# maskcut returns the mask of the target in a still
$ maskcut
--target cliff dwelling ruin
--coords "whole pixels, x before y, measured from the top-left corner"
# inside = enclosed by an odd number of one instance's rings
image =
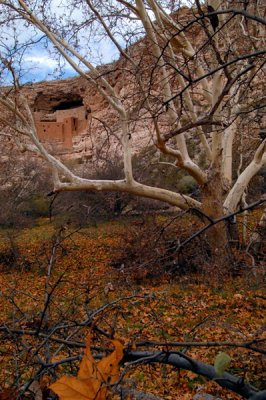
[[[45,143],[57,143],[61,148],[69,149],[73,147],[73,138],[86,131],[90,118],[90,111],[84,106],[82,96],[74,95],[70,98],[64,98],[65,96],[60,97],[60,95],[56,98],[51,98],[44,94],[40,94],[35,101],[33,109],[33,113],[37,131],[40,140]]]

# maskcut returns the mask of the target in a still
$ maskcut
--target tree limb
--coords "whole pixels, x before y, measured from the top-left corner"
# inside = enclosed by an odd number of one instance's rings
[[[200,230],[194,234],[189,238],[183,242],[177,247],[179,251],[195,238],[199,236],[208,229],[214,225],[225,220],[227,220],[238,214],[239,214],[247,210],[252,209],[266,201],[266,197],[247,206],[229,214],[217,219],[211,220],[212,219],[201,211],[198,211],[208,219],[212,221],[211,222]]]
[[[222,387],[229,389],[238,394],[242,395],[243,397],[248,399],[251,396],[258,394],[258,389],[246,382],[243,382],[241,378],[236,377],[228,373],[224,373],[223,377],[219,378],[216,374],[215,370],[213,366],[193,359],[187,356],[184,357],[184,354],[173,351],[150,352],[146,351],[133,351],[129,353],[126,353],[124,357],[123,362],[127,362],[134,361],[145,359],[152,357],[152,361],[145,361],[145,363],[161,363],[171,365],[177,368],[181,368],[186,369],[213,380]]]

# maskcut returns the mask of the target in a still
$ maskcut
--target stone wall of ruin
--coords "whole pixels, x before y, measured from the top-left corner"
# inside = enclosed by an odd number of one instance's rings
[[[71,117],[75,118],[79,120],[85,120],[86,118],[86,110],[84,106],[79,107],[63,110],[56,110],[55,114],[56,116],[56,121],[59,122],[63,122],[64,120],[65,119]]]
[[[86,131],[90,117],[90,116],[87,112],[85,106],[63,110],[56,110],[54,113],[44,114],[40,112],[35,112],[34,116],[36,123],[36,127],[39,139],[45,143],[54,143],[58,142],[62,147],[68,149],[72,148],[73,144],[72,138],[79,135],[84,131]]]

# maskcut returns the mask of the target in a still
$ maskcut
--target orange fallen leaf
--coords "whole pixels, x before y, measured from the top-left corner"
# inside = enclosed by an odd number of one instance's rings
[[[81,363],[77,378],[71,377],[63,377],[48,387],[51,389],[59,396],[60,400],[105,400],[108,388],[109,385],[117,381],[119,377],[118,365],[123,356],[123,345],[117,340],[110,341],[114,344],[115,349],[111,354],[103,358],[100,362],[96,363],[91,353],[90,347],[91,335],[89,335],[87,339],[87,344],[84,356]]]

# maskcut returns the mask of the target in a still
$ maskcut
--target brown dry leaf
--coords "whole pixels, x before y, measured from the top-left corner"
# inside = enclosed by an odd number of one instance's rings
[[[104,288],[104,291],[105,295],[108,295],[109,292],[114,291],[114,288],[111,282],[109,282],[109,284],[108,282]]]
[[[192,380],[198,377],[199,376],[195,373],[191,371],[188,371],[186,375],[187,377],[188,378]]]
[[[191,400],[192,396],[191,398],[191,393],[184,393],[182,396],[182,400]]]
[[[89,393],[89,389],[86,381],[82,381],[78,379],[71,377],[62,377],[57,381],[53,384],[48,387],[51,389],[59,396],[60,400],[86,400],[95,398],[95,393]]]
[[[14,391],[15,390],[11,388],[7,388],[3,390],[0,394],[0,400],[10,400],[14,399],[15,400],[19,394],[18,392]]]
[[[117,381],[119,377],[118,369],[118,365],[123,356],[123,345],[117,340],[111,340],[115,347],[115,350],[109,355],[101,360],[100,362],[96,363],[91,353],[90,347],[91,337],[91,333],[87,339],[87,344],[84,356],[81,363],[77,378],[69,377],[63,377],[49,387],[51,389],[60,397],[60,400],[105,400],[109,383],[111,384]]]

